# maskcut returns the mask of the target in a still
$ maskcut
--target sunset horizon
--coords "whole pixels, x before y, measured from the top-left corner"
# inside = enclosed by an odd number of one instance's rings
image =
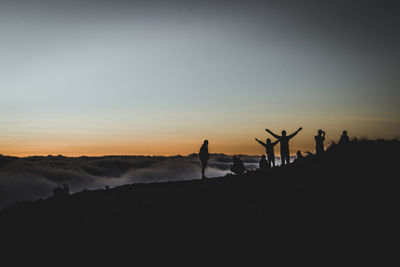
[[[272,246],[285,253],[293,262],[302,263],[298,255],[311,259],[323,258],[318,264],[337,262],[371,264],[371,254],[381,266],[393,250],[390,239],[397,230],[392,217],[398,206],[397,177],[400,146],[400,21],[398,1],[390,0],[247,0],[0,0],[0,227],[5,246],[24,256],[24,250],[41,249],[36,255],[41,258],[54,249],[63,254],[53,265],[75,257],[74,248],[84,253],[101,246],[106,250],[120,246],[131,249],[131,264],[140,265],[138,257],[143,249],[163,265],[171,262],[164,255],[182,259],[190,249],[198,255],[185,265],[204,260],[214,264],[217,253],[227,262],[223,249],[235,260],[239,255],[230,247],[249,249],[269,263],[268,252]]]
[[[119,154],[167,155],[196,153],[204,139],[210,139],[210,151],[231,154],[263,154],[263,148],[253,140],[271,138],[264,129],[295,131],[299,126],[305,129],[290,143],[291,155],[299,151],[314,151],[314,137],[320,128],[326,131],[328,140],[337,140],[343,130],[347,130],[350,136],[393,139],[400,137],[400,74],[399,34],[395,23],[397,14],[388,6],[366,1],[361,5],[344,5],[333,2],[285,3],[274,1],[241,3],[233,1],[203,2],[174,0],[167,5],[156,1],[141,2],[121,0],[111,2],[102,0],[93,5],[92,0],[42,1],[36,6],[32,0],[0,3],[0,27],[2,46],[0,65],[0,154],[18,156],[60,154],[73,156]]]
[[[77,143],[57,145],[55,144],[42,145],[36,142],[34,146],[24,145],[8,148],[4,145],[0,154],[4,156],[26,157],[35,156],[56,156],[60,155],[68,157],[77,157],[86,156],[90,157],[113,156],[186,156],[194,153],[197,154],[203,140],[207,139],[211,142],[209,146],[211,154],[242,155],[260,155],[265,153],[264,149],[254,142],[254,137],[246,142],[239,143],[240,140],[232,140],[232,143],[227,143],[223,141],[227,138],[215,139],[209,138],[205,138],[194,141],[190,140],[184,140],[180,142],[170,142],[161,148],[162,143],[155,144],[152,142],[148,144],[144,143],[139,144],[115,142],[111,141],[102,145],[94,145],[90,146],[86,142],[80,145]],[[297,151],[315,153],[314,135],[310,135],[305,137],[298,137],[298,140],[293,140],[291,143],[290,155],[294,157]],[[335,134],[334,137],[327,137],[326,146],[328,147],[331,142],[338,142],[341,132]],[[384,137],[361,135],[355,136],[350,136],[357,138],[381,139]],[[387,136],[387,140],[399,139],[399,136]],[[279,157],[280,155],[278,144],[275,154]],[[270,137],[265,136],[257,138],[264,140]]]

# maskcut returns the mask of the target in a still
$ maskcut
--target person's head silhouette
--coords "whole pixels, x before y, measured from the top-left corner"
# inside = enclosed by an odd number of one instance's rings
[[[280,133],[282,133],[282,136],[286,136],[286,131],[284,130]]]
[[[208,145],[208,140],[204,140],[204,144],[207,145]]]
[[[347,131],[345,129],[342,134],[342,135],[346,136],[347,135]]]
[[[318,135],[322,135],[323,131],[321,129],[319,130],[318,131]]]
[[[271,139],[269,137],[267,140],[266,138],[266,143],[269,144],[271,143]]]

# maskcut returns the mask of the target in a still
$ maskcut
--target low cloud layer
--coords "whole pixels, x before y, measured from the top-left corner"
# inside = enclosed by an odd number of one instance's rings
[[[0,209],[22,200],[34,200],[51,196],[54,188],[64,184],[68,185],[72,193],[87,189],[99,189],[107,186],[112,187],[127,184],[198,179],[201,175],[200,170],[200,164],[197,156],[156,157],[134,156],[79,157],[73,158],[58,156],[20,158],[0,156]],[[210,159],[206,173],[207,177],[217,177],[226,175],[229,171],[232,157],[224,155],[213,155]],[[257,168],[259,157],[241,156],[247,169]]]

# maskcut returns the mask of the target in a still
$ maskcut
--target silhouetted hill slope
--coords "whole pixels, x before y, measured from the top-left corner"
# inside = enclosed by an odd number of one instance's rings
[[[35,156],[19,158],[0,155],[0,210],[19,201],[33,201],[50,197],[55,187],[62,185],[68,186],[71,192],[76,193],[85,189],[94,190],[130,184],[190,180],[199,178],[199,171],[200,164],[198,155],[186,156],[171,156],[167,157],[155,156],[112,156],[90,157]],[[232,156],[220,154],[211,154],[208,164],[207,172],[210,177],[224,176],[229,172]],[[259,156],[243,156],[242,159],[246,167],[253,169],[258,168]]]
[[[56,197],[34,202],[23,202],[3,210],[0,214],[2,229],[16,229],[27,232],[32,231],[57,232],[75,229],[90,229],[91,231],[107,229],[161,229],[166,232],[172,229],[199,226],[203,229],[211,229],[249,225],[254,227],[289,226],[312,223],[316,227],[326,227],[335,225],[336,233],[346,221],[346,227],[356,226],[357,231],[366,230],[370,235],[373,228],[385,221],[387,228],[392,223],[398,206],[397,190],[399,141],[371,140],[353,140],[348,146],[341,146],[334,144],[319,158],[311,155],[286,167],[278,167],[265,171],[259,170],[249,172],[241,176],[229,176],[203,181],[199,180],[129,185],[108,189],[92,191],[85,191],[64,197]]]

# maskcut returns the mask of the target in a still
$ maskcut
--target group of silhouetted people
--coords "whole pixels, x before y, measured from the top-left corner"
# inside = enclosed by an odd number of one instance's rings
[[[290,135],[287,136],[285,129],[280,133],[283,135],[279,136],[268,129],[265,130],[278,140],[271,142],[271,138],[267,138],[265,143],[255,138],[256,141],[263,146],[266,150],[267,158],[263,155],[260,161],[260,168],[263,169],[268,168],[275,167],[275,161],[274,146],[280,143],[280,147],[281,159],[282,165],[286,165],[290,163],[289,144],[289,140],[298,134],[302,130],[302,126],[299,129]]]
[[[299,133],[302,129],[302,126],[298,130],[289,135],[288,136],[284,129],[279,136],[268,129],[264,129],[278,140],[272,142],[270,138],[267,138],[265,143],[256,138],[255,139],[258,143],[264,147],[267,155],[262,155],[259,165],[260,169],[265,169],[275,167],[275,160],[274,147],[280,142],[280,150],[282,166],[289,165],[290,161],[289,146],[289,141]],[[208,146],[208,140],[204,140],[204,142],[200,149],[199,155],[201,163],[202,175],[202,179],[206,179],[205,171],[209,157]],[[318,130],[318,134],[314,137],[316,146],[315,147],[316,155],[321,155],[324,151],[325,131],[321,130]],[[242,174],[246,171],[243,163],[241,159],[237,156],[233,156],[233,163],[229,169],[236,174]],[[339,141],[339,144],[343,145],[348,144],[350,140],[347,134],[347,131],[343,131]],[[298,152],[296,161],[300,161],[304,158],[299,150]]]

